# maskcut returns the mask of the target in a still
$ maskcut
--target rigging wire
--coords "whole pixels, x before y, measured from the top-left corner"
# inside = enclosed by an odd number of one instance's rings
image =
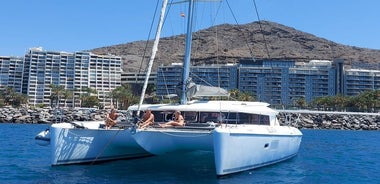
[[[140,66],[139,72],[143,71],[141,70],[143,63],[143,61],[145,57],[147,50],[147,49],[149,42],[150,36],[153,29],[154,20],[156,16],[159,4],[159,1],[157,1],[155,12],[152,20],[153,20],[151,24],[149,35],[147,40],[146,43],[144,50],[144,54]],[[167,13],[166,14],[163,21],[163,23],[164,25],[168,17],[171,7],[171,5],[176,4],[178,3],[173,3],[173,0],[171,0],[170,3],[168,3]],[[164,82],[165,86],[168,96],[170,95],[169,92],[167,83],[165,82]],[[166,78],[164,73],[163,70],[161,71],[164,79],[166,82]],[[169,96],[169,100],[171,101],[171,99]],[[172,28],[172,33],[173,31],[173,26]]]
[[[167,95],[166,96],[168,97],[170,104],[172,101],[172,97],[170,96],[168,84],[166,81],[167,78],[166,78],[164,70],[161,70],[161,74],[163,75],[162,79],[163,77],[166,93]],[[163,22],[165,22],[163,23],[164,25],[166,21],[168,17],[170,11],[173,4],[177,4],[173,2],[175,0],[171,0],[169,4],[168,2],[168,7],[167,14],[166,14]],[[174,32],[173,29],[174,31],[173,27],[171,27],[172,31],[172,33]],[[173,40],[175,40],[174,38]]]
[[[245,43],[248,48],[253,61],[256,61],[255,56],[254,58],[254,53],[252,49],[249,45],[248,39],[245,36],[244,32],[239,29],[238,30],[242,33],[243,33],[245,41]],[[240,24],[238,22],[236,17],[232,10],[232,9],[228,1],[229,0],[226,0],[226,3],[232,15],[235,22],[239,27]]]
[[[92,159],[91,165],[93,165],[97,160],[98,162],[98,158],[103,154],[107,147],[109,147],[109,146],[111,143],[119,133],[120,131],[121,133],[122,129],[118,129],[117,131],[111,138],[99,153],[94,159],[93,161]]]
[[[219,49],[218,40],[218,31],[216,26],[215,28],[215,41],[216,49],[215,64],[217,64],[218,65],[217,72],[218,79],[216,81],[218,82],[217,86],[219,87],[221,86],[220,77],[220,70],[218,53]],[[223,1],[218,1],[218,6],[215,5],[216,8],[215,15],[211,15],[210,17],[211,23],[212,21],[211,26],[213,26],[215,25],[217,16],[221,8],[222,2]],[[216,85],[212,84],[208,81],[207,81],[201,77],[197,75],[193,72],[191,72],[192,77],[194,78],[194,77],[201,81],[201,83],[205,84],[209,86],[214,86]],[[201,18],[195,19],[196,20],[201,19],[199,20],[204,20],[203,16],[204,17],[206,17],[205,12],[206,12],[205,8],[203,8],[202,11]],[[194,46],[196,47],[195,51],[199,51],[202,50],[201,47],[202,43],[198,42],[198,44]],[[215,3],[211,3],[211,7],[212,9]],[[193,35],[199,37],[202,35],[198,34]],[[194,52],[193,55],[196,55],[197,53],[198,52]],[[215,12],[213,11],[206,11],[208,12]]]
[[[150,41],[149,42],[152,33],[154,24],[155,18],[157,14],[157,12],[159,8],[159,2],[161,1],[157,1],[155,10],[152,18],[152,22],[151,23],[150,28],[147,39],[145,45],[143,54],[140,64],[139,71],[139,75],[142,71],[140,70],[142,70],[142,66],[144,62],[144,59],[146,55],[148,46]],[[165,16],[163,23],[164,25],[166,18],[167,20],[168,13]],[[171,11],[170,10],[170,7],[172,6],[168,6],[168,8],[167,12]],[[169,4],[173,4],[173,0],[171,0]],[[144,73],[146,70],[145,68]]]
[[[143,54],[140,64],[139,71],[139,75],[142,71],[142,66],[144,62],[144,59],[146,55],[148,46],[150,41],[149,40],[152,33],[153,28],[154,24],[155,18],[156,17],[159,6],[159,2],[161,1],[157,1],[155,10],[153,16],[150,28],[148,35],[148,37],[146,41]],[[167,13],[164,18],[163,23],[164,24],[167,18],[168,14],[168,13]],[[169,12],[171,6],[169,6],[167,10],[167,12]],[[169,5],[173,3],[173,0],[171,0],[169,4]],[[145,68],[144,72],[148,69],[146,68]],[[137,81],[137,78],[136,79]]]
[[[262,24],[258,11],[256,3],[256,0],[252,0],[254,5],[255,10],[257,18],[258,18],[258,22],[260,30],[261,31],[264,43],[268,58],[269,59],[271,58],[268,46],[267,41],[265,37],[264,32],[262,25]],[[265,82],[264,87],[264,88],[268,88],[270,92],[270,96],[270,100],[268,101],[272,101],[273,104],[273,98],[272,99],[271,97],[273,97],[273,89],[271,86],[272,85],[267,83],[269,82]],[[266,76],[266,81],[273,81],[270,79],[274,76],[268,76],[268,79]],[[273,74],[273,65],[271,61],[270,63],[270,67]]]
[[[153,29],[154,22],[158,9],[159,5],[159,1],[157,1],[155,10],[153,15],[152,20],[150,27],[150,28],[147,39],[145,45],[143,55],[141,59],[139,70],[139,71],[138,75],[139,74],[143,71],[141,71],[143,63],[144,63],[144,59],[146,55],[149,42],[150,37]],[[137,78],[136,79],[137,81]]]
[[[263,30],[261,21],[258,11],[256,3],[256,0],[252,0],[254,5],[255,10],[257,18],[258,18],[258,25],[259,23],[260,30],[262,34],[263,39],[265,47],[268,57],[269,60],[271,58],[268,46]]]

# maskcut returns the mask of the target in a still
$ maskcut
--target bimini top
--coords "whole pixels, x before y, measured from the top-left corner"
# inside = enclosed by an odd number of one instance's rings
[[[177,110],[182,111],[192,111],[215,112],[240,112],[252,114],[278,115],[278,112],[270,108],[268,103],[260,102],[235,101],[202,101],[194,100],[196,101],[191,101],[186,104],[144,104],[140,106],[141,110],[150,109],[154,111],[173,111]],[[139,109],[137,105],[133,105],[128,108],[128,110],[135,110]]]

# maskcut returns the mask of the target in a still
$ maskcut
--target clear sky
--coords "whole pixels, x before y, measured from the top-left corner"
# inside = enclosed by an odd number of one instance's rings
[[[42,47],[46,50],[72,52],[125,43],[147,39],[157,0],[5,0],[0,2],[0,56],[23,56],[30,47]],[[256,0],[260,19],[276,22],[341,44],[374,49],[380,49],[380,0],[374,0],[292,0]],[[197,7],[196,29],[201,29],[220,23],[235,23],[226,3],[203,3]],[[181,13],[187,13],[185,4],[181,4],[171,7],[163,32],[163,36],[169,36],[184,33],[184,22],[185,18],[181,17]],[[228,1],[239,24],[244,24],[258,20],[253,4],[253,0],[230,0]],[[210,14],[218,14],[218,20],[213,25]],[[217,7],[222,7],[219,11]]]

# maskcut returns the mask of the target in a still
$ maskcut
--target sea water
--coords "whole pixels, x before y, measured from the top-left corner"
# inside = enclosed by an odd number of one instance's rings
[[[141,159],[122,160],[85,165],[50,166],[50,146],[40,146],[35,144],[34,137],[41,131],[49,127],[46,125],[16,124],[0,124],[0,183],[223,183],[326,183],[380,183],[380,131],[355,131],[333,130],[302,130],[304,135],[298,155],[290,160],[273,165],[226,176],[222,178],[215,177],[215,169],[212,154],[208,152],[197,152],[148,157]]]

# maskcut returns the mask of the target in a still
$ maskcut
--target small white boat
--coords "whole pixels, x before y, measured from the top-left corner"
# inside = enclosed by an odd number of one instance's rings
[[[51,130],[47,129],[43,131],[42,131],[35,136],[35,140],[36,144],[37,144],[41,146],[48,146],[50,143],[50,131]]]

